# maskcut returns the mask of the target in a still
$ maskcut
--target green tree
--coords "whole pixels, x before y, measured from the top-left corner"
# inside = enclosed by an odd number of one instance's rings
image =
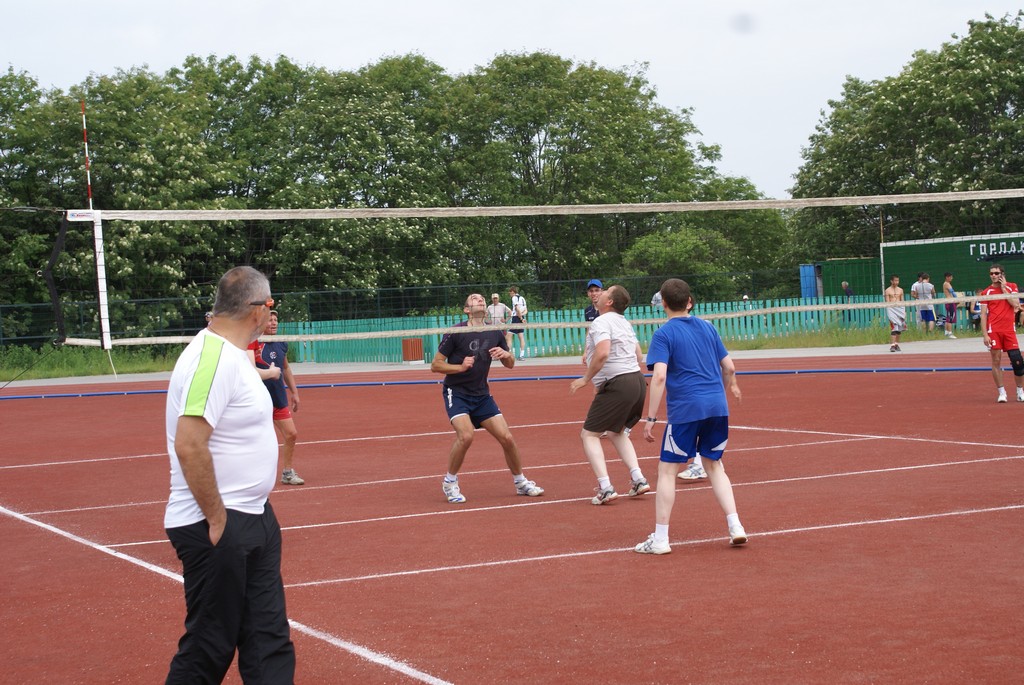
[[[86,206],[84,160],[79,105],[58,91],[43,91],[30,75],[10,69],[0,76],[0,241],[6,248],[0,256],[0,271],[5,283],[0,303],[49,302],[46,283],[40,274],[48,261],[61,224],[61,208]],[[28,320],[16,321],[9,314],[4,320],[5,334],[11,335]],[[74,289],[80,285],[66,270],[57,274],[62,284]],[[74,229],[69,234],[69,243],[74,244],[82,232]]]
[[[970,22],[966,36],[954,38],[935,52],[919,51],[899,75],[871,83],[848,77],[841,99],[829,102],[830,111],[822,118],[810,140],[793,190],[794,198],[955,191],[1020,187],[1024,182],[1024,40],[1021,12],[1016,17]],[[1000,232],[1019,227],[1024,217],[1024,208],[1019,201],[801,210],[794,220],[794,253],[801,258],[877,255],[880,234],[885,241]]]
[[[694,199],[710,161],[688,139],[697,133],[686,110],[675,114],[656,104],[656,95],[639,68],[635,73],[603,69],[591,64],[574,65],[571,61],[543,53],[500,55],[489,65],[457,81],[452,91],[453,109],[457,114],[451,123],[452,171],[456,193],[450,200],[451,204],[526,205],[635,202]],[[532,280],[546,281],[578,277],[592,272],[613,273],[622,270],[622,252],[639,237],[673,220],[670,216],[628,215],[534,217],[527,220],[497,220],[478,224],[481,233],[466,238],[483,255],[496,244],[509,261],[530,267]]]

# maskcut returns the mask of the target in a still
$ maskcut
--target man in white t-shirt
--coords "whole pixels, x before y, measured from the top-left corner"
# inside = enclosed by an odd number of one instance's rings
[[[209,326],[200,331],[179,357],[169,383],[165,416],[167,444],[171,470],[170,493],[164,516],[165,530],[182,564],[186,610],[185,633],[171,662],[167,683],[221,682],[238,650],[238,666],[243,682],[293,683],[295,655],[286,614],[281,567],[281,532],[268,497],[276,481],[278,451],[271,398],[245,350],[267,325],[273,303],[267,278],[251,267],[235,267],[221,277]]]
[[[606,504],[618,496],[609,478],[601,440],[602,432],[606,435],[630,472],[631,484],[628,494],[632,497],[648,491],[650,487],[639,466],[638,459],[627,430],[637,423],[642,415],[647,386],[640,365],[644,356],[631,324],[623,315],[631,299],[625,288],[616,285],[604,290],[595,302],[599,316],[592,322],[587,335],[585,354],[587,369],[585,375],[570,384],[570,394],[574,393],[591,381],[595,387],[595,396],[587,415],[581,435],[584,451],[598,480],[597,495],[591,500],[594,505]]]
[[[512,306],[512,313],[511,324],[522,323],[526,321],[528,311],[526,301],[524,297],[520,295],[516,286],[512,286],[509,290]],[[524,333],[524,329],[513,327],[508,332],[506,337],[508,346],[510,352],[514,352],[513,348],[514,336],[518,336],[520,348],[518,359],[523,360],[526,355],[526,350]]]

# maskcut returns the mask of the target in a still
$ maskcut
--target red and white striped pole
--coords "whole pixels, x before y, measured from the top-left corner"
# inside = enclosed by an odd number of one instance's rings
[[[85,165],[87,181],[87,196],[89,210],[93,209],[91,182],[90,160],[88,146],[85,107],[85,103],[83,99],[81,102],[81,109],[83,132],[83,138],[85,154]]]

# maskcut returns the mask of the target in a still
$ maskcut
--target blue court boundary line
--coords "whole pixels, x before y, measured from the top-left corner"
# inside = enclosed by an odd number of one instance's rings
[[[991,366],[986,367],[951,367],[947,368],[919,367],[869,368],[863,369],[839,368],[737,371],[737,376],[836,374],[875,373],[926,373],[949,372],[972,372],[991,371]],[[0,396],[0,401],[11,400],[79,398],[166,394],[166,388],[146,390],[102,391],[71,393],[52,393]],[[405,386],[410,385],[442,385],[443,379],[423,380],[356,381],[344,382],[299,384],[301,389],[317,388],[370,387]],[[580,375],[548,376],[520,376],[509,378],[490,379],[489,383],[560,380],[576,380]],[[1013,367],[1004,367],[1003,371],[1011,371]]]

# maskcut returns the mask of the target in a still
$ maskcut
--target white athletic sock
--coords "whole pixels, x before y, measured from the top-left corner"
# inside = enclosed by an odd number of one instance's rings
[[[598,479],[599,487],[602,491],[611,487],[611,482],[609,477],[603,477]]]
[[[654,537],[655,540],[661,542],[667,542],[668,540],[669,524],[656,524],[655,528]]]
[[[703,468],[702,463],[702,459],[700,455],[698,455],[694,457],[693,463],[696,467]]]
[[[730,514],[726,516],[727,521],[727,525],[730,529],[735,526],[741,526],[740,520],[738,514]]]
[[[446,473],[444,480],[449,483],[456,482],[458,481],[457,475],[454,475],[450,473]]]
[[[519,484],[526,481],[527,480],[525,476],[525,474],[521,474],[513,476],[513,480],[515,484]]]
[[[640,468],[634,468],[636,469],[631,469],[630,474],[631,479],[635,482],[640,480],[644,477]]]

